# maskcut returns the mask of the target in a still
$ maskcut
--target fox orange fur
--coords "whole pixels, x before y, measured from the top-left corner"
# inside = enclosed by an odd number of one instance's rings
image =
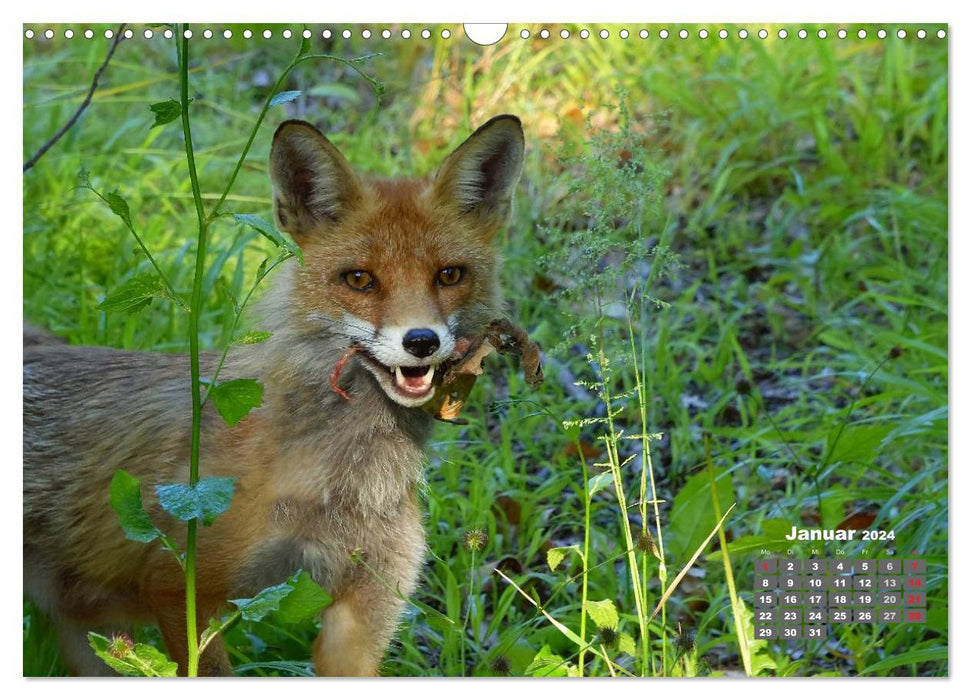
[[[325,137],[305,121],[284,122],[274,135],[270,163],[277,225],[300,243],[306,264],[284,266],[262,302],[262,327],[273,333],[266,342],[233,349],[219,378],[256,377],[264,387],[264,403],[232,428],[207,404],[202,420],[201,475],[237,477],[232,506],[198,537],[198,601],[200,630],[231,598],[248,596],[303,569],[336,598],[325,611],[312,658],[321,675],[375,675],[404,604],[388,587],[412,594],[426,550],[416,491],[422,479],[422,452],[433,418],[420,408],[435,392],[434,376],[462,338],[479,332],[501,312],[495,239],[506,223],[523,161],[524,138],[518,118],[504,114],[483,125],[445,160],[433,178],[385,180],[359,176]],[[65,660],[74,673],[86,675],[108,672],[88,648],[85,633],[142,620],[158,622],[169,653],[185,672],[187,651],[183,575],[176,562],[156,545],[127,541],[108,500],[111,477],[120,468],[140,478],[151,518],[166,532],[184,541],[184,524],[175,522],[149,497],[155,485],[188,481],[191,413],[188,357],[71,346],[26,329],[24,336],[24,581],[26,593],[47,611],[57,626]],[[225,647],[217,639],[202,656],[201,673],[232,673]],[[204,355],[201,373],[211,376],[217,357]],[[383,582],[351,559],[357,551]],[[352,346],[356,350],[337,373],[334,368]],[[331,375],[338,376],[340,392],[331,389]]]

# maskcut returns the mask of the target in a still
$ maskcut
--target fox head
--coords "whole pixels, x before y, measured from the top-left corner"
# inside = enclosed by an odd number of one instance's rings
[[[277,129],[269,159],[277,227],[292,235],[303,251],[305,264],[297,271],[294,290],[299,322],[321,332],[338,335],[360,350],[357,356],[392,401],[407,407],[420,406],[434,395],[433,379],[440,364],[454,354],[459,339],[479,331],[501,312],[495,239],[507,222],[523,162],[524,138],[519,118],[505,114],[489,120],[446,158],[432,178],[384,180],[359,176],[336,148],[314,126],[302,121],[287,121]]]

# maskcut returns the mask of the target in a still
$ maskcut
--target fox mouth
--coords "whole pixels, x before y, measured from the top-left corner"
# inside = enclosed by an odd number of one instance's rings
[[[389,366],[377,361],[368,351],[362,351],[360,355],[365,365],[373,374],[385,392],[390,398],[398,403],[409,407],[418,406],[430,399],[434,392],[434,381],[438,365],[400,366]]]

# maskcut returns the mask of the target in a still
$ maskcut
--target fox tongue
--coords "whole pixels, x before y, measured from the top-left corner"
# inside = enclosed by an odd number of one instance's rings
[[[394,368],[395,383],[402,390],[408,393],[417,394],[423,394],[430,388],[435,369],[432,365],[426,368],[405,368],[407,373],[400,367]]]

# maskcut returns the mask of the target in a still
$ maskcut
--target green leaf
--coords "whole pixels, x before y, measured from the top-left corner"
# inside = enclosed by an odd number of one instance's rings
[[[308,92],[308,96],[319,98],[327,98],[343,100],[352,105],[357,104],[361,101],[361,96],[355,89],[344,84],[338,83],[324,83],[313,86]]]
[[[150,109],[155,115],[155,120],[151,128],[153,128],[167,124],[181,117],[182,110],[180,102],[172,99],[166,101],[157,103],[150,105]]]
[[[93,189],[90,180],[90,172],[85,168],[83,167],[79,169],[77,176],[78,187],[89,189]]]
[[[636,646],[633,637],[627,633],[620,633],[618,636],[617,646],[619,651],[632,657],[636,657]]]
[[[684,563],[708,537],[717,523],[713,506],[710,478],[708,471],[704,470],[690,477],[674,499],[669,520],[670,524],[663,536],[668,563]],[[736,500],[729,473],[726,469],[716,473],[716,486],[718,501],[724,509]]]
[[[587,601],[587,612],[594,623],[599,629],[616,629],[619,620],[617,611],[612,600],[608,599],[598,601]]]
[[[949,658],[948,647],[942,645],[928,648],[910,650],[898,655],[892,656],[881,660],[863,669],[859,675],[868,675],[876,673],[882,675],[895,668],[906,665],[927,663],[937,661],[945,661]]]
[[[275,614],[276,619],[285,624],[298,624],[316,617],[321,610],[333,603],[333,598],[321,587],[317,584],[307,572],[301,571],[289,580],[293,582],[293,589],[281,602],[279,608]]]
[[[295,100],[301,95],[301,90],[294,90],[292,91],[284,91],[276,94],[270,101],[269,106],[274,106]]]
[[[153,298],[171,299],[171,297],[162,279],[157,275],[139,275],[128,280],[123,285],[107,295],[97,308],[109,311],[124,311],[130,313],[136,312],[149,304]]]
[[[123,470],[117,470],[114,474],[110,487],[110,505],[118,515],[127,539],[144,543],[151,542],[162,535],[161,531],[154,525],[144,509],[140,489],[140,480]]]
[[[556,569],[568,552],[574,552],[582,561],[583,555],[578,545],[571,545],[569,546],[550,548],[547,552],[547,561],[551,571]]]
[[[592,496],[599,491],[609,486],[613,485],[613,476],[611,472],[607,471],[596,474],[588,480],[588,488],[589,496]]]
[[[274,243],[276,246],[284,248],[296,257],[302,266],[304,262],[302,251],[298,245],[286,234],[277,230],[273,225],[258,216],[252,215],[238,215],[234,214],[233,217],[239,223],[251,227]]]
[[[827,438],[826,454],[829,455],[829,464],[840,462],[856,462],[868,464],[873,460],[874,455],[893,426],[867,424],[865,425],[839,426],[832,429]]]
[[[767,639],[755,638],[754,621],[754,615],[742,599],[738,599],[743,629],[743,633],[749,641],[748,649],[750,655],[752,676],[758,676],[762,670],[773,670],[777,668],[776,661],[772,658]]]
[[[535,677],[565,677],[569,675],[569,670],[568,665],[561,656],[551,653],[548,643],[541,648],[525,671],[525,675]]]
[[[210,388],[209,395],[218,411],[228,426],[234,426],[254,409],[262,405],[263,387],[256,379],[248,378],[230,380],[225,382],[217,382]]]
[[[272,612],[278,610],[282,601],[294,590],[297,574],[283,583],[264,589],[251,598],[234,599],[229,601],[235,605],[244,620],[253,621],[259,621]]]
[[[309,37],[303,37],[301,41],[300,47],[298,51],[298,56],[303,56],[309,54],[311,50],[311,43]]]
[[[169,659],[164,653],[149,645],[140,643],[134,644],[126,637],[116,637],[111,640],[94,632],[88,632],[88,641],[97,656],[115,671],[125,676],[156,677],[175,677],[177,673],[177,663]]]
[[[263,331],[254,331],[243,334],[237,337],[234,342],[237,344],[249,345],[247,344],[257,344],[263,342],[273,336],[272,333]]]
[[[193,487],[186,484],[173,484],[156,486],[156,492],[160,503],[165,510],[179,520],[186,521],[196,518],[200,518],[205,526],[209,526],[215,519],[229,508],[233,496],[235,477],[210,477],[201,480]]]
[[[132,224],[130,210],[126,200],[121,195],[116,192],[111,192],[104,196],[104,199],[113,213],[120,217],[129,228],[132,228]]]

